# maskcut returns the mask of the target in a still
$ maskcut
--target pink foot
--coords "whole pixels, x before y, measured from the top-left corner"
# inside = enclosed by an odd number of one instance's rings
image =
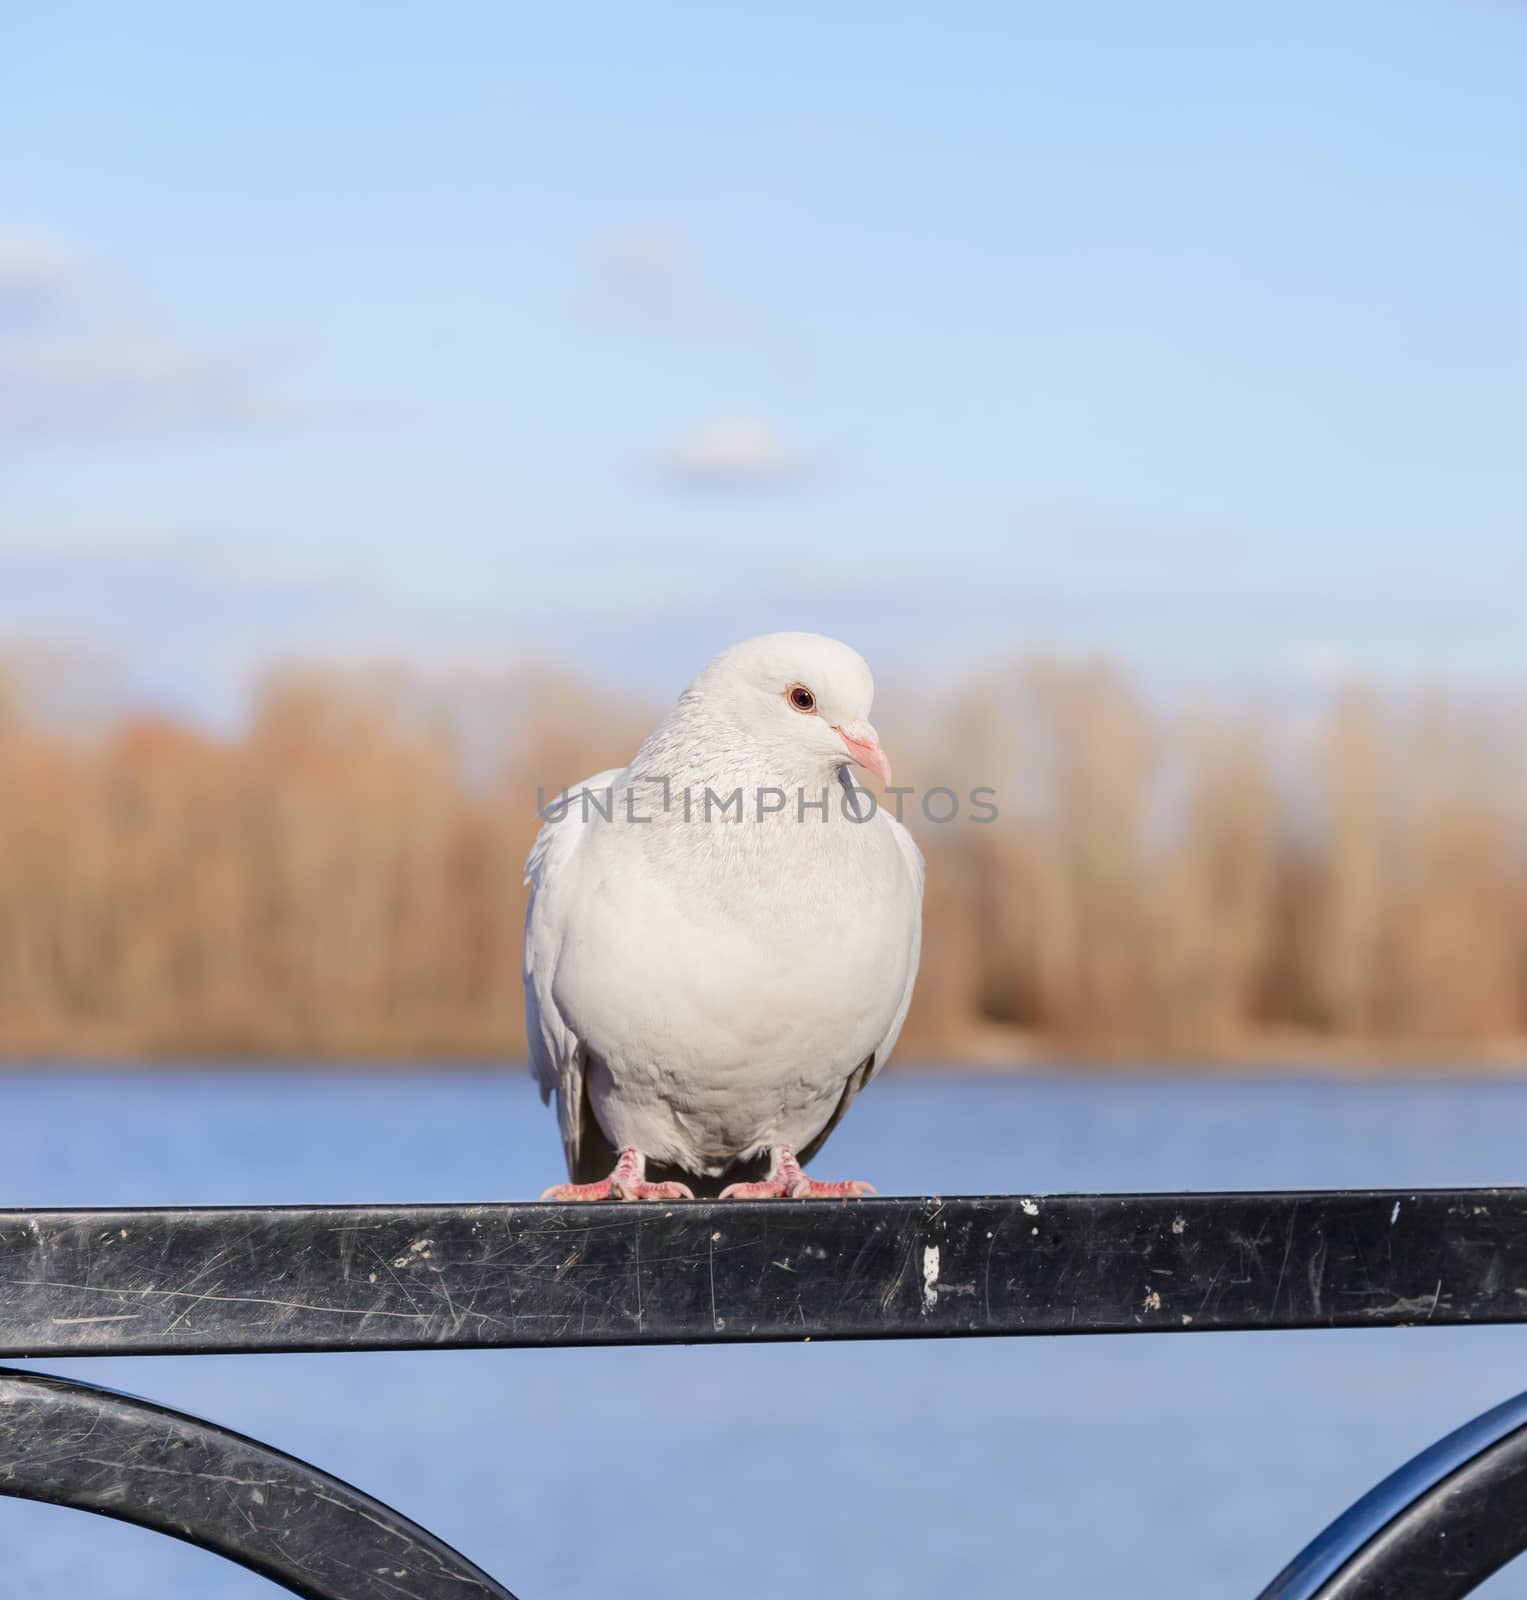
[[[858,1198],[878,1193],[871,1184],[855,1180],[832,1182],[819,1182],[806,1176],[793,1151],[786,1147],[781,1147],[772,1152],[773,1157],[768,1177],[763,1181],[732,1184],[721,1192],[720,1199],[819,1198]]]
[[[682,1183],[672,1182],[653,1183],[645,1180],[645,1157],[633,1147],[622,1151],[615,1168],[607,1179],[587,1184],[564,1184],[551,1186],[540,1196],[543,1201],[666,1200],[694,1198],[692,1191]]]

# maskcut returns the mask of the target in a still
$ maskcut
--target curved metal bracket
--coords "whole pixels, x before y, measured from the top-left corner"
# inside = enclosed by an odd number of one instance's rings
[[[1486,1412],[1412,1459],[1334,1521],[1264,1590],[1257,1600],[1456,1600],[1471,1593],[1492,1574],[1527,1548],[1527,1393]]]
[[[177,1537],[250,1569],[308,1600],[515,1600],[511,1593],[439,1539],[380,1502],[325,1472],[252,1439],[148,1401],[74,1381],[0,1368],[0,1493],[93,1512]]]

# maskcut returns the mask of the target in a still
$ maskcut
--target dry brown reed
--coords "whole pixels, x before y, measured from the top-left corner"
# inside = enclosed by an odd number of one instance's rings
[[[1513,1048],[1527,1028],[1527,720],[1520,708],[1420,693],[1400,701],[1352,689],[1310,719],[1201,708],[1162,712],[1100,665],[1033,662],[885,729],[905,783],[995,788],[999,820],[934,827],[908,814],[930,861],[924,970],[903,1053],[1005,1055],[1019,1045],[1069,1056],[1226,1060],[1294,1054],[1413,1052],[1461,1061]],[[535,830],[536,793],[625,761],[651,713],[550,673],[430,684],[403,674],[288,669],[264,684],[240,733],[225,737],[167,718],[129,714],[88,728],[58,726],[0,672],[0,1052],[173,1057],[484,1059],[520,1055],[521,868]]]

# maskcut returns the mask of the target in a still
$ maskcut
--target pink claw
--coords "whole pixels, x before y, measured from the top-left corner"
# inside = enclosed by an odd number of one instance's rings
[[[878,1193],[871,1184],[856,1180],[821,1182],[809,1178],[802,1169],[793,1151],[785,1146],[775,1151],[768,1177],[764,1181],[736,1183],[721,1191],[720,1199],[823,1198],[859,1198]]]
[[[606,1179],[586,1184],[562,1184],[549,1187],[541,1196],[542,1201],[591,1202],[611,1200],[654,1200],[693,1199],[694,1195],[688,1187],[678,1182],[648,1182],[645,1178],[645,1157],[633,1147],[623,1150],[612,1173]]]

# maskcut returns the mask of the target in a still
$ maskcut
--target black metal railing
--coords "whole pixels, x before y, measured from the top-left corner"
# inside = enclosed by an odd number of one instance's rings
[[[1527,1189],[1457,1191],[885,1198],[854,1202],[686,1202],[669,1205],[481,1205],[0,1211],[0,1357],[646,1344],[1527,1322]],[[258,1442],[135,1398],[40,1374],[0,1371],[0,1491],[126,1519],[208,1548],[314,1600],[503,1600],[510,1592],[417,1525],[328,1474]],[[1263,1593],[1261,1600],[1442,1600],[1467,1594],[1527,1545],[1527,1396],[1487,1414],[1417,1458],[1330,1526]]]

